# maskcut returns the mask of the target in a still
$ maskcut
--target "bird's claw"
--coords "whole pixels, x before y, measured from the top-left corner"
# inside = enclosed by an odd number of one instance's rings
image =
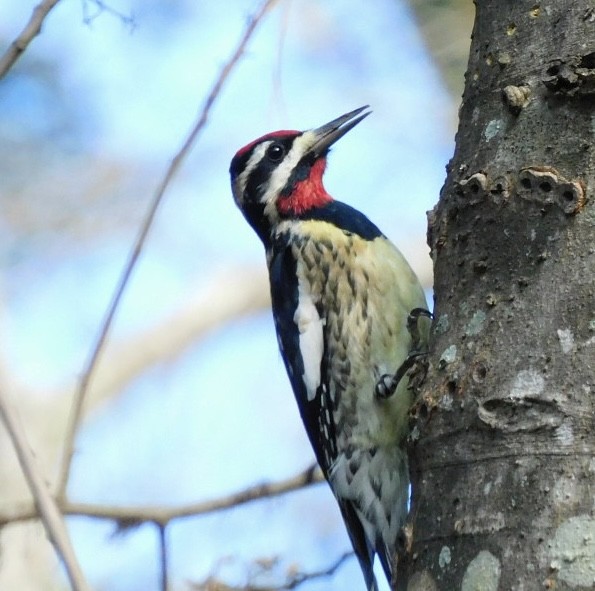
[[[427,352],[422,349],[422,336],[419,329],[418,321],[420,317],[433,318],[433,314],[425,308],[415,308],[408,313],[407,322],[407,327],[412,339],[412,349],[409,355],[395,373],[394,375],[384,374],[380,377],[375,387],[375,394],[378,399],[385,400],[392,396],[396,391],[402,378],[417,364],[420,359],[426,356]]]
[[[395,373],[394,375],[384,374],[380,377],[375,387],[375,394],[380,399],[387,399],[395,393],[402,379],[407,373],[416,363],[419,359],[426,356],[427,352],[412,351]]]

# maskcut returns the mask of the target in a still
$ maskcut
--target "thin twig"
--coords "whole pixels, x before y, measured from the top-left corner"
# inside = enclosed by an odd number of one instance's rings
[[[136,28],[136,24],[133,14],[127,15],[108,4],[102,0],[83,0],[83,20],[85,24],[90,25],[103,13],[107,13],[117,18],[132,32]],[[88,5],[90,4],[94,4],[96,8],[95,12],[91,15]]]
[[[161,591],[168,591],[168,554],[167,550],[166,527],[163,525],[158,525],[159,541],[160,567],[160,587]]]
[[[280,481],[252,486],[226,496],[211,500],[193,503],[177,507],[147,506],[111,506],[73,502],[63,499],[58,499],[57,504],[63,515],[73,515],[115,521],[121,529],[131,528],[145,523],[153,523],[164,528],[173,520],[207,514],[229,509],[254,501],[290,493],[323,481],[323,475],[315,464],[305,470],[292,477]],[[0,510],[0,528],[7,524],[36,519],[39,515],[35,507],[27,502],[23,504]]]
[[[251,584],[239,587],[235,586],[230,586],[210,575],[205,581],[193,584],[192,589],[196,591],[287,591],[295,589],[307,582],[318,579],[331,577],[341,567],[346,560],[354,556],[353,551],[348,551],[341,555],[336,561],[326,568],[317,571],[309,572],[298,572],[289,576],[284,584],[276,586],[258,586]]]
[[[16,452],[22,470],[35,502],[36,510],[44,525],[48,536],[63,563],[73,591],[90,591],[90,587],[86,581],[75,554],[63,517],[52,496],[27,441],[25,433],[15,412],[0,391],[0,417],[5,425]]]
[[[29,20],[25,27],[16,39],[10,45],[5,52],[0,58],[0,79],[2,79],[18,59],[24,52],[30,43],[41,31],[44,19],[60,0],[44,0],[35,7]]]
[[[238,319],[270,307],[270,294],[265,269],[245,267],[230,268],[207,278],[204,285],[191,289],[192,295],[170,315],[160,319],[158,323],[147,327],[135,334],[118,342],[111,343],[101,358],[92,384],[86,398],[87,410],[123,391],[128,384],[158,363],[165,363],[177,358],[212,332]],[[69,395],[61,388],[51,395],[56,399]]]
[[[346,560],[353,557],[354,555],[353,551],[348,551],[342,555],[332,564],[328,567],[319,571],[298,573],[292,577],[285,585],[278,587],[278,591],[295,589],[304,583],[311,580],[321,578],[326,578],[332,576],[343,564]]]
[[[82,376],[79,387],[75,394],[67,427],[63,455],[57,482],[57,498],[64,498],[74,451],[74,440],[81,418],[87,391],[121,300],[145,243],[150,229],[167,188],[180,167],[183,161],[187,157],[197,138],[207,122],[210,111],[229,75],[241,57],[251,37],[267,11],[275,4],[278,0],[265,0],[249,21],[243,36],[231,57],[222,69],[209,94],[206,99],[197,121],[181,148],[172,160],[154,195],[152,202],[130,255],[119,280],[113,297],[101,326],[100,332]]]

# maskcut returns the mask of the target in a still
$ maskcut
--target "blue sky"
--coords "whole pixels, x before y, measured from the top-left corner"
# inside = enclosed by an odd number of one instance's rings
[[[264,267],[262,247],[232,203],[227,170],[233,152],[252,139],[276,128],[312,128],[356,107],[369,103],[374,113],[337,145],[329,160],[326,185],[332,195],[364,211],[414,262],[421,274],[428,273],[425,212],[435,204],[452,149],[450,104],[406,6],[395,1],[282,0],[261,26],[213,110],[207,129],[170,189],[118,317],[113,336],[114,342],[157,322],[220,271],[232,267]],[[112,402],[87,417],[78,440],[69,493],[73,499],[109,503],[181,503],[215,497],[258,482],[291,476],[313,461],[281,362],[269,313],[262,313],[222,328],[170,362],[151,368]],[[132,195],[140,219],[163,172],[193,124],[210,85],[237,42],[255,2],[177,2],[113,2],[123,13],[134,12],[136,27],[132,33],[115,17],[104,13],[89,26],[83,25],[81,3],[64,0],[48,18],[42,34],[25,54],[22,67],[37,56],[56,63],[56,75],[80,126],[79,149],[92,158],[108,158],[146,171],[145,194]],[[9,337],[2,353],[20,382],[38,392],[75,384],[137,229],[133,219],[127,228],[77,246],[58,232],[46,232],[5,262],[0,285],[5,295],[1,322]],[[202,579],[213,570],[236,585],[249,579],[253,559],[279,556],[273,579],[294,563],[307,570],[326,566],[350,547],[333,500],[325,485],[305,491],[226,512],[173,524],[168,533],[174,583]],[[79,518],[70,520],[75,546],[94,588],[124,591],[156,589],[156,532],[149,526],[113,538],[113,525]],[[48,103],[24,86],[10,104],[14,134],[30,125],[43,130],[52,116]],[[12,38],[29,16],[34,3],[22,2],[0,6],[0,35]],[[353,559],[329,582],[312,583],[307,589],[344,589],[361,576]]]

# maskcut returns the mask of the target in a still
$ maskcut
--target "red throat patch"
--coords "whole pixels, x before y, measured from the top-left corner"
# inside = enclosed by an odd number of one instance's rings
[[[302,214],[311,209],[325,205],[333,200],[324,188],[322,179],[326,166],[326,158],[319,158],[314,164],[307,179],[297,182],[289,195],[280,197],[277,203],[277,208],[280,214],[284,216],[297,216]]]

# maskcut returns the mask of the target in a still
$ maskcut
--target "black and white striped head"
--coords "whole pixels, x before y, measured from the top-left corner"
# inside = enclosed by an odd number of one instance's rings
[[[311,209],[319,207],[333,200],[323,187],[322,178],[326,164],[326,157],[331,146],[368,115],[370,111],[365,112],[367,105],[346,114],[318,128],[306,131],[284,130],[267,134],[251,142],[239,150],[231,161],[230,170],[232,189],[235,202],[263,242],[267,242],[273,229],[280,221],[299,217]]]

